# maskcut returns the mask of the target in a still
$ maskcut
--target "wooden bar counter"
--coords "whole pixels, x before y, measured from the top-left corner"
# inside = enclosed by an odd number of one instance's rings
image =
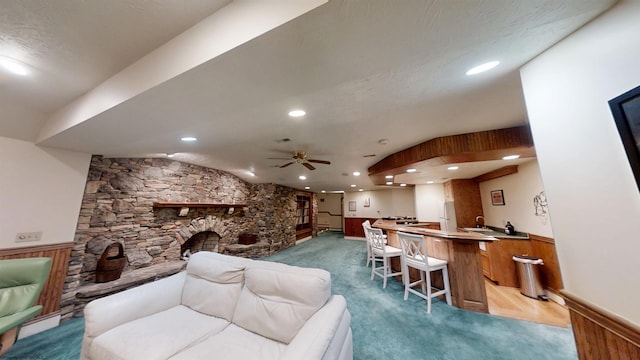
[[[427,243],[427,249],[429,256],[447,260],[452,300],[453,305],[460,308],[474,311],[488,313],[488,306],[479,246],[479,241],[491,242],[498,239],[492,237],[474,233],[462,232],[448,232],[420,227],[420,224],[414,225],[398,225],[394,220],[378,220],[371,226],[386,230],[388,241],[388,245],[399,248],[401,247],[397,234],[398,231],[423,235]],[[440,279],[439,274],[435,279]]]

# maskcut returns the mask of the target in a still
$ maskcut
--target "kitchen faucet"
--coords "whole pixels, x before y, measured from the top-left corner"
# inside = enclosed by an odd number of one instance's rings
[[[477,215],[475,219],[476,223],[476,227],[480,228],[484,228],[485,227],[484,222],[484,217],[481,215],[478,216]]]

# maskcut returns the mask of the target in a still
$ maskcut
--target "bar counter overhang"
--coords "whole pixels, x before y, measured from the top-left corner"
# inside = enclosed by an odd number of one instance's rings
[[[402,225],[393,220],[381,220],[376,221],[372,226],[382,229],[387,233],[388,245],[397,248],[401,247],[397,234],[398,231],[423,235],[427,244],[427,250],[430,257],[440,258],[448,261],[449,280],[451,288],[452,304],[460,308],[480,312],[488,313],[488,306],[479,246],[479,242],[484,241],[489,242],[497,240],[496,238],[479,234],[466,232],[446,232],[423,227],[419,224],[413,225]],[[434,285],[441,286],[442,282],[439,274],[435,274],[433,281]],[[400,264],[397,258],[391,265],[399,270]],[[416,274],[411,274],[412,278],[417,275]]]

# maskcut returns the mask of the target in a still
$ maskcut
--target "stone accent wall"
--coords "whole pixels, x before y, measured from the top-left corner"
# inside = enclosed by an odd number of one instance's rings
[[[127,262],[125,272],[180,259],[180,244],[189,239],[182,239],[186,232],[196,234],[189,227],[203,226],[204,231],[214,231],[219,237],[218,252],[250,257],[262,257],[295,245],[296,238],[295,229],[295,194],[297,190],[273,184],[250,184],[230,173],[166,159],[119,159],[93,156],[82,203],[61,305],[63,318],[70,317],[74,310],[75,294],[81,286],[93,283],[98,259],[108,244],[118,240],[124,245]],[[169,197],[171,202],[199,202],[247,204],[246,208],[238,208],[231,214],[224,208],[191,208],[187,216],[179,217],[177,208],[153,208],[153,202],[164,201]],[[257,234],[258,242],[254,245],[237,245],[238,235],[244,233]]]

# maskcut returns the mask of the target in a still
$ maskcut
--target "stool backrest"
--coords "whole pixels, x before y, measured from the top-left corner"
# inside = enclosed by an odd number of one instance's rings
[[[415,263],[417,262],[423,264],[428,271],[429,267],[428,256],[426,242],[422,235],[406,233],[402,232],[398,232],[398,237],[400,241],[402,252],[402,260]]]
[[[377,228],[368,228],[368,230],[370,238],[372,248],[385,252],[385,241],[382,230]]]

